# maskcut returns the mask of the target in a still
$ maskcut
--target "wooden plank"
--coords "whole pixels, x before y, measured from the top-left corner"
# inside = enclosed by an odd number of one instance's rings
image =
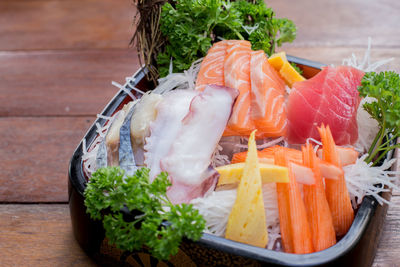
[[[0,185],[0,202],[68,202],[67,189],[67,182],[69,161],[75,148],[86,131],[95,119],[95,117],[58,117],[54,118],[44,117],[39,118],[0,118],[0,131],[2,134],[2,140],[0,144],[0,160],[1,164]]]
[[[62,205],[0,205],[0,266],[93,266],[97,266],[81,249],[73,236],[69,214],[68,205],[64,204]]]
[[[123,50],[71,51],[46,51],[24,52],[0,52],[0,116],[36,116],[59,115],[93,115],[100,112],[116,93],[120,90],[110,84],[113,80],[123,84],[126,76],[131,76],[139,67],[136,51],[125,49]]]
[[[84,253],[79,247],[73,236],[70,220],[68,207],[65,203],[61,205],[0,205],[0,250],[1,266],[96,266]],[[400,216],[400,197],[394,197],[393,200],[396,204],[389,208],[387,219],[383,227],[383,235],[378,247],[378,251],[373,265],[374,267],[389,266],[397,266],[400,259]]]
[[[383,1],[365,0],[343,0],[333,1],[325,0],[321,1],[309,0],[304,0],[295,4],[291,1],[271,0],[266,1],[268,6],[273,8],[278,17],[285,17],[293,20],[298,29],[297,34],[297,38],[291,46],[301,47],[310,46],[364,46],[368,37],[372,37],[375,45],[382,47],[398,47],[400,42],[400,37],[398,27],[400,23],[400,16],[398,16],[400,8],[400,2],[387,0]]]
[[[0,5],[0,50],[68,49],[91,48],[127,48],[134,29],[132,24],[134,15],[136,10],[131,0],[71,0],[67,1],[53,0],[37,0],[33,1],[23,0],[18,1],[8,0],[1,0]]]
[[[392,266],[399,266],[400,258],[400,196],[393,196],[392,198],[393,204],[389,208],[387,217],[383,226],[383,230],[380,242],[379,243],[377,252],[373,266],[375,267]]]

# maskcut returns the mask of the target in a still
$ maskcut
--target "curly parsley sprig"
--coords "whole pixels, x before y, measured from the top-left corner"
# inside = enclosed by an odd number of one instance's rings
[[[290,42],[294,40],[296,36],[296,27],[292,21],[284,18],[276,18],[272,9],[268,8],[262,0],[258,0],[253,3],[243,0],[232,1],[226,0],[171,0],[170,3],[165,3],[162,9],[160,23],[160,30],[166,41],[164,52],[158,54],[157,64],[161,78],[169,73],[170,60],[172,59],[173,65],[173,72],[182,72],[190,67],[193,61],[205,56],[213,41],[218,41],[218,37],[225,39],[232,39],[249,40],[252,44],[252,48],[256,50],[260,49],[265,51],[270,56],[275,50],[275,48],[285,42]]]
[[[150,184],[149,179],[149,168],[141,168],[132,176],[125,177],[124,171],[118,167],[108,167],[97,170],[92,176],[88,183],[84,194],[87,211],[93,219],[102,220],[105,231],[106,237],[120,249],[129,251],[138,250],[145,246],[150,250],[153,256],[161,260],[168,259],[170,255],[175,255],[178,251],[182,238],[186,237],[195,241],[200,239],[205,226],[205,221],[195,208],[188,204],[173,205],[166,196],[166,190],[171,185],[167,173],[163,172]],[[129,210],[132,214],[136,214],[133,218],[127,219],[123,209]]]
[[[369,156],[365,159],[368,163],[373,161],[375,165],[380,162],[388,152],[400,146],[398,145],[390,145],[392,141],[400,137],[400,75],[392,71],[379,72],[381,73],[370,72],[365,74],[358,89],[361,97],[372,97],[376,99],[376,101],[369,103],[365,103],[363,106],[366,111],[379,123],[380,129],[373,142],[368,152]]]

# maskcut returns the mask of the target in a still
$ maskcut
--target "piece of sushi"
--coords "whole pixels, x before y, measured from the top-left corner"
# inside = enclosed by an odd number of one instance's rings
[[[351,144],[355,143],[358,137],[357,115],[357,111],[360,100],[357,88],[361,83],[364,72],[351,67],[342,66],[336,67],[327,66],[322,69],[322,71],[309,80],[295,83],[289,95],[288,104],[288,126],[287,139],[290,144],[304,144],[309,137],[320,141],[320,139],[317,127],[323,124],[330,126],[336,144],[340,145]]]

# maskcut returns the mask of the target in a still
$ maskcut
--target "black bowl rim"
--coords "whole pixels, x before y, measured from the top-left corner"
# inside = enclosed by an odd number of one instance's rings
[[[257,247],[237,242],[210,234],[204,233],[202,237],[197,243],[204,246],[232,254],[256,260],[261,262],[289,266],[314,266],[326,264],[332,262],[348,253],[358,243],[366,229],[374,213],[378,203],[371,197],[365,197],[362,202],[355,217],[353,224],[346,235],[338,242],[333,246],[322,251],[301,255],[275,251]],[[81,158],[83,153],[82,148],[83,139],[86,139],[87,146],[91,145],[97,135],[96,130],[96,123],[104,124],[106,120],[101,118],[97,118],[76,148],[70,162],[69,169],[69,180],[78,193],[83,197],[83,193],[86,186],[86,180],[83,171]],[[112,99],[100,114],[106,116],[110,116],[125,98],[129,97],[124,90],[120,90]],[[288,55],[287,59],[293,63],[310,67],[315,69],[319,69],[327,65],[305,59]],[[135,79],[130,82],[130,86],[135,86],[146,74],[146,70],[143,66],[133,75]],[[127,89],[131,89],[128,84]]]

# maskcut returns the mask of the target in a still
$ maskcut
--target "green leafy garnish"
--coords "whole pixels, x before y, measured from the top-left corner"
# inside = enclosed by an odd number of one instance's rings
[[[387,71],[378,73],[370,72],[365,74],[358,89],[361,97],[372,97],[376,99],[376,101],[369,103],[365,103],[363,106],[366,111],[379,123],[380,129],[373,142],[368,152],[369,156],[365,159],[368,163],[372,161],[376,164],[390,151],[400,146],[398,145],[391,145],[392,141],[397,139],[400,135],[400,75],[392,71]]]
[[[84,193],[87,211],[93,219],[103,220],[106,237],[120,249],[129,251],[138,250],[145,246],[149,249],[153,256],[161,260],[168,259],[170,255],[175,255],[178,251],[181,240],[184,236],[195,241],[199,239],[205,226],[205,220],[191,204],[185,204],[173,205],[166,196],[166,190],[171,185],[167,173],[163,172],[150,184],[149,179],[149,168],[141,168],[132,176],[125,177],[124,171],[118,167],[109,167],[100,169],[93,173]]]
[[[299,69],[301,68],[296,65],[298,64],[291,62],[293,63],[290,63],[293,68],[301,75],[303,74],[303,73],[302,69]]]
[[[269,55],[273,54],[276,47],[285,42],[290,42],[294,40],[296,35],[296,28],[292,20],[275,18],[272,9],[266,7],[265,3],[261,0],[251,3],[245,0],[232,1],[226,0],[172,0],[172,3],[166,3],[162,8],[160,23],[160,27],[162,34],[166,40],[164,52],[158,54],[157,61],[158,68],[161,76],[166,76],[169,71],[171,58],[173,63],[173,72],[181,72],[189,68],[193,61],[205,56],[213,41],[219,41],[218,37],[224,39],[232,39],[249,40],[252,44],[254,50],[262,49]]]

